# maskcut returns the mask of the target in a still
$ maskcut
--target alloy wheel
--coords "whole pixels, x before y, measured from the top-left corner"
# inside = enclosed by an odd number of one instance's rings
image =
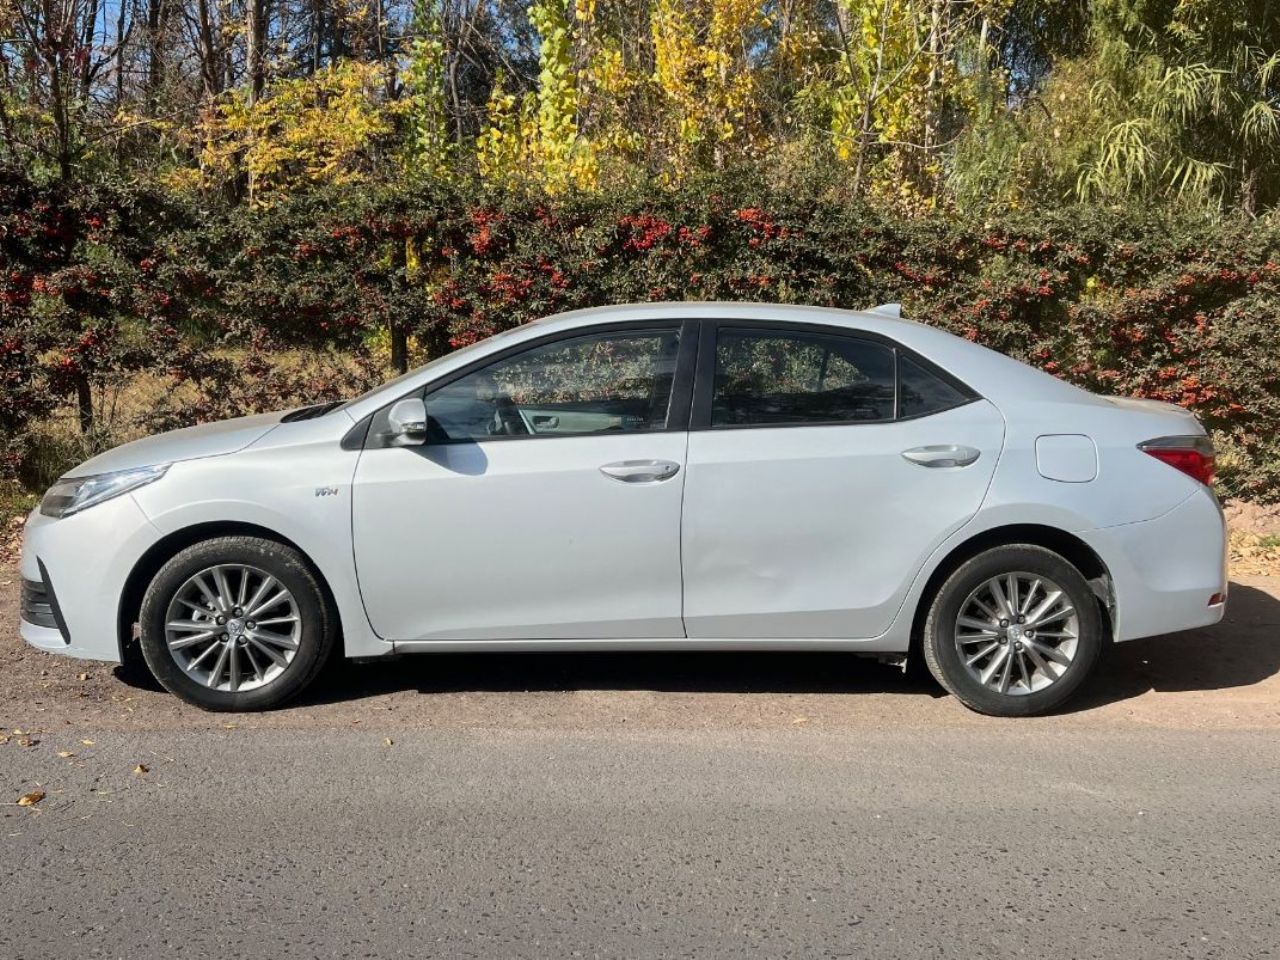
[[[187,676],[211,690],[238,692],[263,687],[284,672],[298,652],[302,625],[298,605],[290,591],[273,576],[256,567],[240,564],[220,564],[203,569],[186,580],[175,592],[165,617],[165,639],[170,655]]]
[[[1015,571],[987,579],[971,592],[960,608],[954,631],[955,645],[964,668],[986,688],[1003,695],[1022,696],[1044,690],[1058,681],[1073,664],[1080,637],[1079,615],[1065,589],[1046,576]]]

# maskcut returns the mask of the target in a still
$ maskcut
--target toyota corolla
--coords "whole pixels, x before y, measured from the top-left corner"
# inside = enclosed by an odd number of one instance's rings
[[[349,659],[445,651],[759,650],[838,651],[897,662],[920,656],[940,683],[967,706],[994,715],[1030,715],[1058,707],[1087,679],[1107,644],[1217,623],[1226,603],[1224,521],[1212,487],[1213,450],[1201,425],[1182,408],[1157,402],[1097,396],[934,327],[900,319],[892,306],[857,312],[791,306],[674,303],[611,307],[550,317],[454,352],[352,401],[197,426],[127,444],[89,460],[59,479],[27,521],[22,560],[22,636],[45,651],[110,662],[140,656],[165,689],[204,709],[245,710],[273,707],[300,693],[338,650]]]

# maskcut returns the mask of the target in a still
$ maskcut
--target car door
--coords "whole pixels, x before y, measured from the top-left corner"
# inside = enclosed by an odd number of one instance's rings
[[[974,515],[983,499],[1002,446],[1004,422],[996,408],[939,369],[894,343],[840,328],[725,323],[705,324],[688,450],[683,529],[686,634],[691,638],[873,638],[888,630],[912,580],[932,550]]]
[[[391,640],[681,638],[680,517],[693,353],[697,347],[677,322],[634,324],[573,331],[509,349],[426,387],[427,440],[418,446],[388,446],[386,410],[374,417],[356,472],[353,499],[353,538],[361,595],[377,634]]]

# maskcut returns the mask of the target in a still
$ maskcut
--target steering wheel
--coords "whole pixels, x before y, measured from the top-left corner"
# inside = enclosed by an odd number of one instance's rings
[[[510,436],[529,435],[529,429],[514,402],[507,395],[501,395],[495,399],[494,425],[496,434]]]

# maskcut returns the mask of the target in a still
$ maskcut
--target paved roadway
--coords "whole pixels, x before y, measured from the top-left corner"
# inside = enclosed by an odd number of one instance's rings
[[[1274,735],[1236,731],[1053,732],[1031,725],[998,730],[863,729],[854,736],[809,728],[754,731],[230,730],[150,734],[82,731],[52,745],[78,756],[33,750],[26,773],[49,791],[36,810],[6,810],[0,956],[16,958],[321,957],[958,957],[1241,958],[1277,956],[1280,843],[1276,822],[1280,756]]]

